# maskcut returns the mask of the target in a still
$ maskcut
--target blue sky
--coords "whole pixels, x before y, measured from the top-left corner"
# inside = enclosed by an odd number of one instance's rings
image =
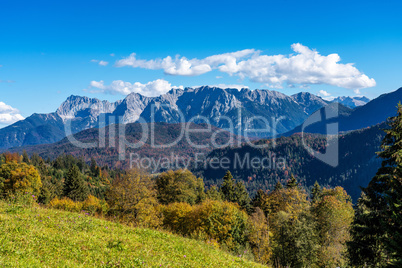
[[[0,92],[0,113],[26,117],[32,114],[53,112],[71,94],[88,96],[111,100],[121,99],[128,90],[155,94],[168,86],[227,85],[243,85],[252,88],[273,88],[288,95],[305,90],[318,95],[321,90],[332,96],[345,95],[355,96],[358,87],[360,94],[373,98],[381,94],[395,90],[402,86],[402,36],[401,1],[243,1],[65,1],[3,1],[0,10]],[[291,47],[298,43],[315,61],[328,60],[329,54],[338,54],[341,59],[338,63],[341,68],[334,73],[328,68],[322,75],[305,78],[312,72],[299,65],[300,61],[291,57],[300,54]],[[223,54],[230,58],[226,53],[241,51],[247,49],[254,49],[246,58],[236,58],[237,65],[230,70],[220,69],[227,62],[219,62],[214,66],[206,57]],[[282,59],[275,61],[276,74],[268,76],[260,74],[264,67],[252,65],[274,55],[282,55]],[[182,74],[177,63],[183,56],[192,66],[188,70],[192,76]],[[129,57],[131,53],[136,53],[135,60],[121,67],[116,67],[116,62]],[[173,61],[170,65],[154,64],[170,55]],[[337,81],[338,74],[346,75],[346,80]],[[112,81],[125,81],[124,87]],[[106,66],[99,65],[100,60],[108,62]],[[311,60],[307,55],[301,62]],[[239,61],[244,61],[244,66],[240,68]],[[175,63],[175,55],[180,56]],[[202,71],[196,73],[198,66]]]

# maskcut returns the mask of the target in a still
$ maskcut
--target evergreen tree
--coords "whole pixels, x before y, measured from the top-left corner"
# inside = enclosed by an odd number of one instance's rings
[[[355,210],[355,215],[351,230],[352,240],[347,243],[348,248],[349,262],[352,267],[381,267],[384,263],[386,256],[385,250],[380,234],[381,232],[380,215],[373,217],[374,213],[365,205],[369,202],[367,195],[363,192],[358,200]]]
[[[250,214],[252,209],[251,204],[251,200],[243,182],[241,181],[239,182],[237,182],[235,186],[235,198],[234,202],[238,203],[242,208]]]
[[[279,180],[275,186],[274,191],[280,190],[283,189],[283,186]]]
[[[96,162],[94,158],[91,158],[91,162],[90,169],[91,176],[95,178],[100,176],[100,168],[98,167]]]
[[[264,211],[264,212],[267,211],[268,201],[268,194],[262,190],[260,189],[259,189],[256,194],[252,201],[252,203],[253,207],[257,208],[258,207]],[[267,216],[266,214],[265,216]]]
[[[294,188],[298,187],[298,183],[296,178],[295,178],[293,174],[292,174],[290,179],[287,183],[286,188]]]
[[[311,199],[313,203],[317,202],[319,199],[322,193],[322,189],[318,182],[316,180],[315,182],[311,192]]]
[[[78,168],[75,164],[69,170],[66,176],[64,184],[64,195],[75,201],[82,201],[86,199],[88,195],[88,188],[85,181],[84,181]]]
[[[389,128],[385,130],[386,135],[382,143],[382,151],[377,154],[383,159],[381,167],[374,178],[372,179],[367,188],[363,189],[364,197],[359,199],[360,210],[357,210],[352,232],[353,240],[349,246],[349,253],[351,257],[351,262],[357,262],[358,258],[364,259],[366,264],[383,267],[400,267],[402,263],[400,256],[402,256],[402,227],[400,223],[402,212],[401,200],[402,192],[402,106],[399,102],[398,107],[397,115],[388,119],[387,121]],[[363,242],[368,239],[372,243],[373,247],[367,247]],[[371,235],[367,238],[367,234]]]
[[[233,178],[233,177],[230,172],[231,171],[227,171],[223,179],[222,185],[220,189],[220,193],[221,193],[224,200],[231,202],[235,202],[236,198],[235,191],[235,184]]]
[[[30,164],[30,160],[28,155],[25,149],[23,152],[23,156],[22,154],[23,158],[22,161],[28,164]]]

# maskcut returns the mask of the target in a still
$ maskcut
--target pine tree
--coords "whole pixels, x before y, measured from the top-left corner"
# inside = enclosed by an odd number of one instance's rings
[[[30,160],[28,155],[25,149],[23,152],[23,156],[22,154],[23,158],[22,161],[28,164],[30,164]]]
[[[223,179],[222,185],[220,189],[220,193],[222,194],[224,200],[231,202],[235,202],[236,198],[235,193],[235,185],[232,174],[231,175],[230,171],[227,171]]]
[[[249,213],[253,212],[251,210],[252,208],[250,202],[251,204],[251,200],[243,182],[241,181],[239,182],[237,182],[235,186],[235,200],[232,202],[235,202],[239,204],[243,209]]]
[[[283,186],[280,182],[279,180],[275,186],[274,191],[280,190],[283,189]]]
[[[90,168],[91,176],[94,177],[99,177],[100,173],[100,170],[98,166],[97,165],[96,160],[95,162],[94,158],[91,158],[91,163]]]
[[[382,239],[379,234],[382,232],[379,217],[373,217],[374,215],[366,205],[369,201],[367,195],[363,192],[358,200],[355,210],[355,215],[351,230],[351,234],[352,240],[347,243],[348,249],[349,260],[351,267],[381,267],[386,257],[384,245],[381,241]]]
[[[86,184],[86,183],[82,177],[78,168],[75,164],[69,170],[66,176],[64,184],[64,195],[75,201],[82,201],[86,199],[88,195],[88,188]]]
[[[400,267],[402,263],[400,256],[402,256],[402,227],[400,223],[402,219],[402,208],[401,204],[402,188],[402,106],[399,102],[398,107],[397,115],[388,119],[387,121],[389,128],[385,130],[386,135],[382,143],[382,151],[377,154],[383,159],[382,165],[373,179],[372,179],[367,188],[363,189],[364,197],[359,199],[361,209],[357,211],[352,231],[353,239],[350,246],[361,247],[349,250],[353,263],[359,259],[364,259],[368,265],[378,266]],[[370,242],[375,244],[371,247],[367,248],[364,242],[367,238],[367,234],[370,234]]]
[[[296,178],[295,178],[293,174],[292,174],[290,179],[287,183],[286,188],[294,188],[298,187],[298,183]]]
[[[322,192],[322,188],[321,187],[317,181],[315,181],[314,185],[311,192],[311,198],[313,203],[317,202],[318,201],[320,197]]]

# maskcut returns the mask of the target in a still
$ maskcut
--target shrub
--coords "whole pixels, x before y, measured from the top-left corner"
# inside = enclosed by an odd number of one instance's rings
[[[204,240],[214,240],[223,245],[232,251],[237,251],[241,248],[245,247],[247,243],[250,227],[247,214],[240,209],[238,205],[228,202],[207,200],[202,203],[194,206],[182,203],[176,203],[170,204],[164,207],[163,212],[164,219],[163,223],[165,227],[177,233],[187,236]]]
[[[191,227],[188,222],[191,218],[191,214],[193,209],[193,207],[187,203],[173,203],[169,205],[162,207],[163,219],[163,225],[172,231],[182,234],[189,234],[191,231]]]
[[[83,204],[81,203],[83,202],[75,202],[69,198],[65,197],[61,199],[59,199],[57,197],[50,201],[49,206],[50,207],[56,209],[64,210],[74,212],[78,212],[82,211]]]
[[[92,214],[98,213],[100,214],[104,214],[107,212],[108,208],[108,204],[103,200],[101,200],[90,194],[84,202],[82,202],[82,209]]]

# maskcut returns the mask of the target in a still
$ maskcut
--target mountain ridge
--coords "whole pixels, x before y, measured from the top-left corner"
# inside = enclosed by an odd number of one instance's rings
[[[131,93],[121,100],[115,102],[103,101],[96,98],[91,98],[84,96],[71,95],[61,104],[55,112],[47,114],[34,114],[26,119],[15,123],[0,130],[0,138],[4,141],[0,146],[3,149],[19,146],[50,143],[60,140],[66,136],[65,127],[66,122],[71,122],[71,133],[76,133],[85,129],[107,125],[111,123],[133,123],[138,121],[147,122],[157,122],[178,123],[192,120],[196,123],[208,123],[220,128],[231,128],[234,133],[242,135],[244,130],[257,129],[266,129],[265,134],[261,134],[257,131],[249,131],[247,135],[253,136],[267,136],[288,131],[304,121],[312,111],[325,103],[320,98],[309,93],[308,102],[315,101],[314,105],[306,104],[302,98],[298,102],[292,97],[276,91],[261,89],[252,90],[244,88],[240,90],[236,89],[224,89],[216,87],[203,86],[195,88],[172,89],[168,92],[156,97],[147,97],[137,93]],[[105,121],[101,123],[100,116],[104,116]],[[261,120],[250,120],[259,116]],[[276,118],[283,118],[275,123]]]

